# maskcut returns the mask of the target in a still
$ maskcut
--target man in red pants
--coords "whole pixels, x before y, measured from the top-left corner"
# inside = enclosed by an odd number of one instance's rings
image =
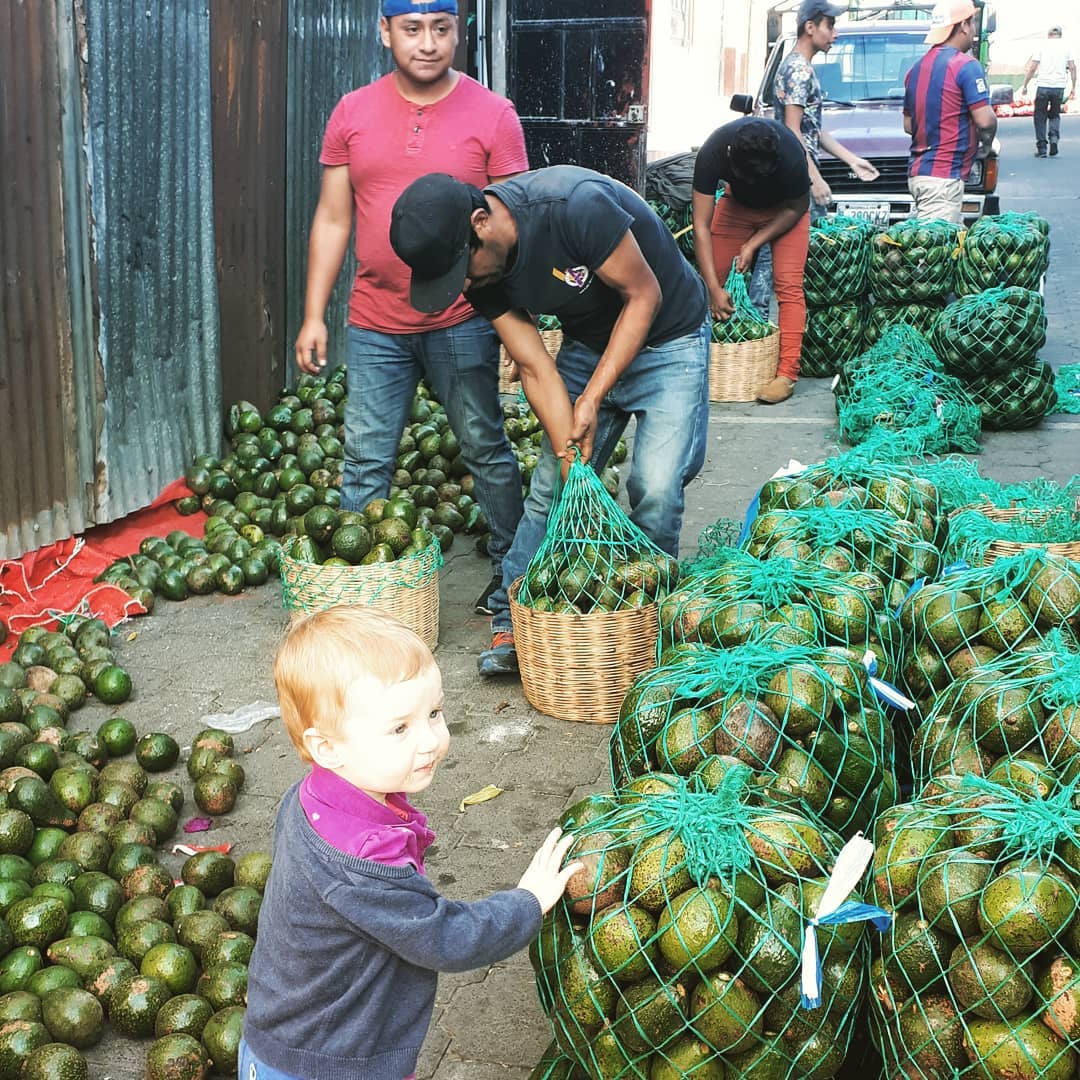
[[[780,353],[777,375],[758,391],[757,401],[771,405],[790,398],[797,380],[806,314],[803,279],[809,240],[810,179],[805,146],[789,128],[775,120],[751,117],[734,121],[712,132],[697,155],[693,184],[693,218],[696,258],[708,292],[713,317],[726,320],[732,313],[732,302],[722,282],[733,262],[738,271],[749,274],[759,249],[766,244],[772,244],[774,282],[779,311]],[[716,202],[716,192],[723,186],[723,196]]]

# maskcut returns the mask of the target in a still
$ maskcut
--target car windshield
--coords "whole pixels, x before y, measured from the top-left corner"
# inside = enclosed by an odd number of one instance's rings
[[[893,100],[902,100],[904,96],[904,76],[927,49],[921,34],[880,32],[861,35],[843,35],[838,38],[828,53],[820,53],[813,59],[825,101],[847,102]]]

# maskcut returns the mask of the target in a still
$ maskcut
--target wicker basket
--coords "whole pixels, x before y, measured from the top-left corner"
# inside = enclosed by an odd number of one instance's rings
[[[439,634],[439,569],[443,563],[440,545],[434,541],[426,550],[412,557],[391,562],[357,566],[325,566],[294,559],[283,549],[280,564],[284,602],[293,619],[338,605],[351,604],[373,607],[397,619],[412,629],[434,650]]]
[[[741,402],[754,401],[762,387],[775,377],[778,365],[780,340],[779,331],[775,331],[764,338],[736,343],[710,343],[709,397],[712,402]]]
[[[516,393],[521,383],[517,380],[510,380],[506,373],[506,366],[507,356],[505,347],[500,346],[499,363],[499,392],[505,394]],[[563,334],[560,329],[553,330],[539,331],[540,336],[549,354],[553,359],[557,356],[563,340]]]
[[[523,580],[518,578],[508,593],[521,681],[527,701],[539,711],[562,720],[595,723],[616,723],[626,693],[637,676],[654,667],[659,625],[658,604],[609,613],[581,615],[540,612],[519,604],[516,599]]]
[[[989,565],[999,558],[1015,556],[1032,549],[1044,550],[1048,553],[1080,562],[1080,541],[1037,543],[997,539],[990,542],[981,565]],[[1050,516],[1049,511],[1017,507],[1003,508],[984,503],[979,503],[960,508],[949,515],[950,519],[960,513],[977,511],[992,522],[1007,523],[1020,519],[1035,526]],[[1080,533],[1080,517],[1077,518],[1077,529]]]

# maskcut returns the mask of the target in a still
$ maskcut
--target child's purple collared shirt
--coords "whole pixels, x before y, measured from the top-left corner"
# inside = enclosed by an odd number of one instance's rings
[[[424,873],[423,855],[435,838],[435,834],[427,827],[427,817],[411,805],[401,793],[388,794],[386,804],[381,803],[336,774],[313,764],[311,771],[300,785],[299,799],[307,820],[322,839],[345,854],[391,866],[413,865],[419,872]]]

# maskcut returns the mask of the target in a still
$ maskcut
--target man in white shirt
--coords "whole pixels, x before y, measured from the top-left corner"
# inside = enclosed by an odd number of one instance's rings
[[[1050,27],[1046,44],[1034,52],[1025,69],[1025,80],[1021,89],[1021,96],[1026,95],[1031,80],[1038,74],[1038,89],[1035,100],[1034,121],[1036,136],[1036,157],[1046,158],[1049,142],[1049,156],[1057,156],[1060,131],[1060,119],[1062,103],[1075,97],[1077,78],[1077,65],[1072,51],[1062,40],[1062,27],[1057,25]],[[1071,88],[1066,99],[1066,75],[1071,79]]]

